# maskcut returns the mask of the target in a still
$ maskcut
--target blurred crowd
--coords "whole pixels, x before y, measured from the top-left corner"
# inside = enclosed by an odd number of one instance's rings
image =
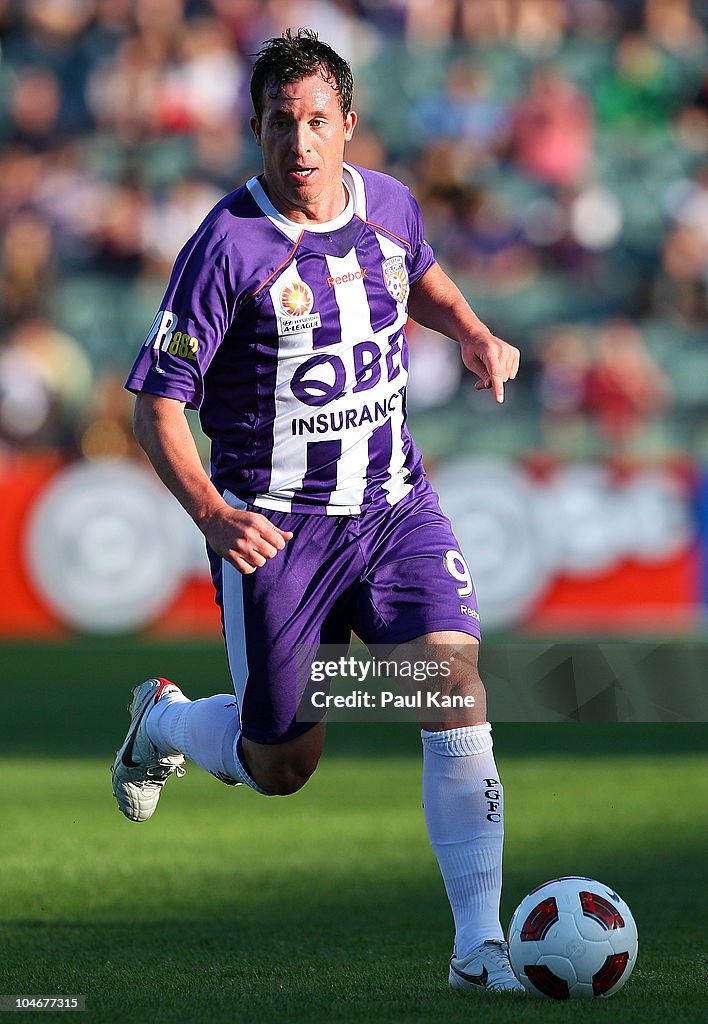
[[[708,8],[690,0],[145,0],[0,0],[0,453],[50,448],[90,457],[131,453],[130,401],[121,384],[158,306],[174,256],[214,202],[260,168],[260,153],[250,138],[248,84],[253,56],[264,40],[290,26],[309,25],[353,63],[360,122],[347,159],[394,174],[409,184],[423,206],[429,239],[439,259],[494,331],[523,350],[525,370],[507,405],[506,446],[520,453],[536,446],[562,452],[692,449],[708,457],[708,361],[706,291],[708,276]],[[414,415],[432,410],[455,442],[496,437],[500,424],[472,396],[454,347],[413,325],[410,400]]]

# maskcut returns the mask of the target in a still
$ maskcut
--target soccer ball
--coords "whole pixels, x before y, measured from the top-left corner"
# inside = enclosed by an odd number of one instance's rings
[[[508,932],[509,953],[512,967],[518,979],[530,993],[540,998],[557,1000],[583,998],[608,997],[615,994],[627,981],[634,967],[638,951],[637,927],[628,906],[612,888],[586,877],[572,876],[552,880],[535,889],[523,899],[513,915]]]

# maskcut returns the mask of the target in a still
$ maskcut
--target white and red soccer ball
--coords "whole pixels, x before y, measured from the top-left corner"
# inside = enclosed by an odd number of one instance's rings
[[[629,907],[613,889],[592,879],[580,876],[571,876],[552,880],[535,889],[524,898],[513,915],[508,932],[509,953],[513,970],[519,980],[530,993],[540,998],[556,1000],[613,996],[625,983],[633,971],[638,951],[637,928]]]

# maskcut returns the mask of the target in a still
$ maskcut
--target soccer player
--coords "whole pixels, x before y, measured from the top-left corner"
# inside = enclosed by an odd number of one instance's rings
[[[300,645],[347,644],[352,630],[367,644],[382,644],[398,658],[454,652],[447,692],[474,697],[474,707],[422,725],[425,821],[452,908],[456,933],[448,983],[460,990],[522,990],[512,973],[499,919],[503,830],[503,794],[494,760],[483,686],[477,671],[479,621],[470,573],[406,426],[407,316],[458,341],[465,366],[502,402],[505,383],[517,373],[520,352],[489,332],[439,265],[424,238],[420,209],[407,188],[389,176],[344,163],[344,149],[356,125],[350,65],[310,30],[271,39],[258,54],[251,80],[253,134],[263,153],[263,171],[217,204],[177,258],[163,303],[126,383],[136,395],[134,431],[157,473],[206,537],[235,694],[190,700],[168,679],[151,679],[133,689],[130,729],[113,765],[113,791],[122,812],[134,822],[150,818],[169,775],[182,773],[185,756],[228,784],[244,784],[263,794],[289,794],[301,788],[315,769],[323,747],[326,723],[298,721],[296,665]],[[211,478],[204,472],[184,414],[185,407],[199,409],[203,428],[212,441]]]

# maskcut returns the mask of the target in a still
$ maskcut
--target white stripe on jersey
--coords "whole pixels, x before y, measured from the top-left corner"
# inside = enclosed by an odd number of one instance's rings
[[[362,269],[357,259],[356,252],[353,248],[344,258],[327,255],[326,259],[332,279],[345,278],[342,283],[333,285],[335,298],[339,311],[342,343],[348,345],[370,339],[373,335],[369,305],[362,276]],[[366,473],[368,465],[368,445],[361,444],[367,427],[345,433],[342,438],[343,445],[346,437],[354,443],[343,449],[336,468],[338,504],[327,506],[327,515],[341,514],[341,504],[354,505],[360,509],[366,486]]]
[[[269,492],[300,490],[307,467],[307,447],[290,435],[290,422],[292,415],[304,415],[310,410],[296,399],[292,393],[290,385],[294,370],[313,353],[313,330],[307,330],[279,338],[275,392],[275,419],[273,429],[273,450]],[[297,261],[293,262],[276,280],[268,291],[277,317],[282,315],[281,296],[284,289],[293,284],[307,287],[298,272]],[[268,499],[260,498],[255,502],[263,507],[272,507],[287,511],[291,511],[291,500],[283,498],[278,499],[276,504],[268,504]],[[298,413],[293,407],[298,405]]]
[[[381,485],[387,493],[387,500],[389,504],[394,505],[403,497],[412,490],[412,485],[407,483],[404,467],[405,461],[405,454],[403,446],[403,432],[404,420],[402,403],[398,403],[391,413],[392,452],[388,469],[389,479]],[[396,243],[387,235],[376,232],[376,238],[380,245],[385,259],[395,256],[401,256],[405,265],[406,250]],[[401,327],[407,319],[407,304],[401,304],[402,309],[405,313]]]
[[[372,333],[370,311],[362,274],[362,269],[357,258],[355,249],[351,249],[347,255],[342,258],[330,255],[325,255],[330,274],[334,282],[333,289],[340,316],[341,343],[346,346],[369,338]]]

